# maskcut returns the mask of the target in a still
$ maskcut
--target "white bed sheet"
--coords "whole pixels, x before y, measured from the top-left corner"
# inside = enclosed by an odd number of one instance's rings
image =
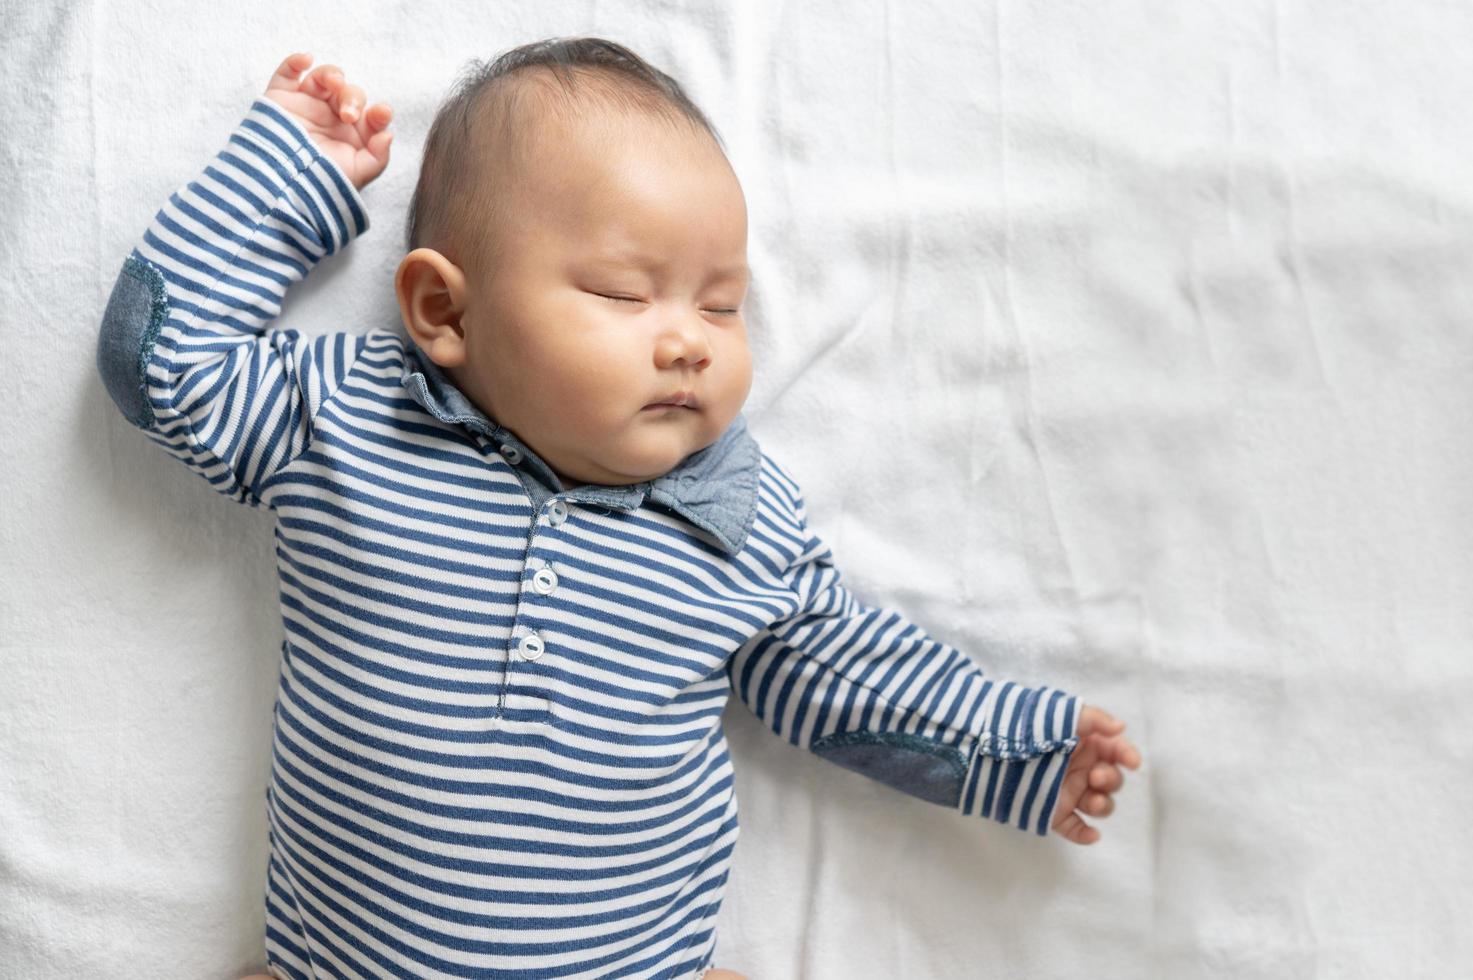
[[[1074,691],[1122,716],[1146,756],[1091,849],[973,821],[847,772],[781,742],[734,700],[727,713],[744,828],[720,925],[717,962],[759,979],[1017,977],[1448,977],[1466,972],[1473,944],[1459,914],[1472,906],[1473,587],[1473,260],[1472,7],[1433,2],[1010,3],[1006,2],[604,3],[30,4],[5,0],[0,32],[3,352],[3,674],[0,680],[0,976],[232,978],[263,966],[264,796],[278,633],[269,515],[228,504],[130,428],[108,399],[92,364],[100,314],[127,248],[171,190],[211,155],[285,53],[303,48],[339,65],[398,113],[394,163],[367,192],[374,228],[291,297],[282,320],[308,332],[397,322],[391,282],[425,128],[461,64],[540,36],[592,33],[625,42],[681,79],[726,137],[750,206],[755,384],[746,409],[756,437],[798,477],[852,589],[908,614],[997,674]]]

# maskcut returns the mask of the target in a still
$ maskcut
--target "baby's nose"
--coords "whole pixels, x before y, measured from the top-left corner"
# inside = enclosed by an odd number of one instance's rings
[[[693,315],[682,312],[674,316],[670,326],[662,335],[659,347],[660,358],[669,364],[683,362],[691,367],[701,369],[709,365],[712,351],[707,332],[709,328],[700,311],[696,310]]]

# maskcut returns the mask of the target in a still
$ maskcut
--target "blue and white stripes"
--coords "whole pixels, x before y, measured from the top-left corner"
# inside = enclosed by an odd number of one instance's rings
[[[1077,726],[1077,698],[1047,687],[1029,688],[984,676],[978,665],[959,650],[933,638],[897,610],[865,606],[844,586],[830,550],[809,526],[801,491],[780,467],[772,463],[772,482],[785,506],[779,523],[793,534],[799,550],[783,575],[796,598],[795,610],[757,635],[734,656],[731,668],[733,688],[741,700],[778,733],[802,748],[844,732],[919,737],[954,750],[960,762],[957,807],[962,811],[1046,834]],[[886,782],[929,799],[937,785],[914,785],[901,773]],[[884,750],[886,739],[869,738],[871,758]],[[903,736],[889,743],[902,748],[910,744]],[[884,761],[870,758],[864,772]]]
[[[841,583],[830,552],[808,523],[799,486],[736,425],[714,448],[728,460],[751,459],[749,491],[751,525],[735,538],[709,532],[718,516],[654,486],[550,488],[535,451],[461,403],[400,335],[384,329],[310,337],[272,328],[288,286],[368,227],[361,197],[295,122],[261,98],[206,170],[169,198],[129,257],[124,278],[149,288],[114,293],[98,361],[113,393],[141,385],[151,414],[134,424],[228,497],[274,511],[283,632],[267,810],[271,834],[267,903],[269,964],[278,977],[693,978],[714,959],[714,926],[739,828],[722,713],[731,691],[788,742],[957,810],[1045,834],[1077,724],[1077,701],[1063,692],[1000,681],[893,610],[865,607]]]
[[[221,492],[256,505],[260,482],[300,453],[310,441],[312,421],[364,348],[365,337],[339,333],[308,339],[291,330],[263,332],[278,315],[288,286],[304,278],[313,265],[368,228],[362,198],[340,172],[285,115],[264,99],[258,100],[213,163],[162,207],[131,258],[149,262],[166,280],[169,317],[159,333],[147,368],[149,401],[157,425],[152,437],[201,473]]]

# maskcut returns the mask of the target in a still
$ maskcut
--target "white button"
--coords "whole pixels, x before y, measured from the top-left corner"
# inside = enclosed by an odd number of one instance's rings
[[[561,500],[554,500],[550,506],[549,515],[550,522],[554,525],[559,525],[568,517],[568,509],[566,504]]]
[[[525,660],[534,660],[541,656],[544,651],[544,645],[542,639],[534,633],[522,637],[518,646],[519,653]]]
[[[518,465],[522,459],[522,455],[519,449],[510,444],[505,444],[500,447],[500,451],[512,465]]]
[[[558,583],[558,577],[551,569],[543,567],[535,573],[533,579],[534,590],[543,595],[548,595],[555,589]]]

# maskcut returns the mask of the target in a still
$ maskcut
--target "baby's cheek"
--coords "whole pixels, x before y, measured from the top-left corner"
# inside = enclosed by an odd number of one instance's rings
[[[734,340],[724,353],[728,361],[728,381],[733,397],[740,401],[744,400],[751,388],[753,381],[753,363],[750,349],[744,339]]]

